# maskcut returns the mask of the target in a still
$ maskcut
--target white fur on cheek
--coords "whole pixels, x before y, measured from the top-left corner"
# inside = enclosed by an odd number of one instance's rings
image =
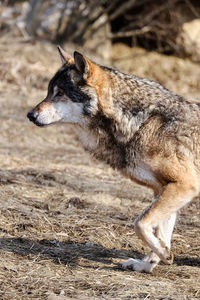
[[[82,103],[73,102],[69,100],[66,102],[58,102],[53,104],[54,107],[56,112],[60,117],[60,121],[64,122],[73,123],[78,123],[80,124],[82,119],[83,105]]]

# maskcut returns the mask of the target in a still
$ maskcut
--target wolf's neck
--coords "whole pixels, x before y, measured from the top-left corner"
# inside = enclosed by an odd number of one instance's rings
[[[118,136],[124,137],[124,141],[128,141],[139,129],[142,125],[149,117],[153,108],[151,107],[144,109],[142,101],[135,101],[134,96],[134,89],[131,94],[129,87],[123,88],[122,86],[122,90],[118,93],[110,87],[107,95],[109,104],[105,107],[103,107],[103,113],[108,119],[112,120],[113,125],[118,132]],[[127,94],[127,90],[128,88],[128,96]]]
[[[89,151],[90,153],[98,159],[103,161],[107,163],[114,168],[121,169],[125,167],[125,156],[124,150],[125,152],[124,142],[120,140],[120,134],[116,130],[114,126],[112,121],[103,116],[99,115],[90,120],[86,125],[82,127],[77,130],[78,136],[85,150]]]
[[[139,78],[136,76],[127,75],[117,71],[109,75],[109,86],[103,100],[100,99],[100,101],[103,113],[114,122],[117,129],[126,139],[128,141],[152,115],[164,115],[169,119],[173,118],[174,111],[170,108],[177,106],[177,107],[184,106],[184,100],[179,96],[173,93],[158,83],[147,79]]]

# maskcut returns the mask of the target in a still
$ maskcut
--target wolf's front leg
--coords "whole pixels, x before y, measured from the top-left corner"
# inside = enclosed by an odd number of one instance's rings
[[[151,249],[165,264],[171,264],[173,261],[173,256],[170,250],[170,240],[171,234],[167,234],[166,229],[165,231],[164,221],[171,218],[171,228],[173,228],[175,221],[175,216],[177,211],[191,201],[194,197],[198,195],[199,191],[199,186],[195,177],[193,174],[186,174],[189,175],[178,182],[170,182],[164,189],[159,199],[152,204],[144,213],[139,216],[135,223],[135,229],[136,233]],[[124,267],[130,266],[132,262],[133,269],[137,270],[139,269],[138,265],[144,265],[144,260],[140,261],[134,260],[136,261],[130,260],[123,264]],[[152,270],[150,265],[149,267],[149,262],[144,266],[144,271]],[[150,255],[149,253],[148,259],[149,260]]]
[[[152,272],[152,271],[158,263],[159,263],[160,259],[153,251],[151,251],[142,259],[143,260],[130,258],[122,263],[121,266],[124,269],[128,268],[138,272],[144,272],[148,273]]]
[[[130,268],[136,271],[141,272],[146,272],[148,273],[153,271],[153,270],[157,265],[160,261],[160,259],[157,254],[152,251],[150,251],[142,260],[130,258],[122,263],[122,268]],[[174,213],[160,225],[156,228],[155,233],[156,237],[159,239],[163,240],[166,244],[166,245],[170,250],[171,244],[171,238],[176,218],[176,213]]]

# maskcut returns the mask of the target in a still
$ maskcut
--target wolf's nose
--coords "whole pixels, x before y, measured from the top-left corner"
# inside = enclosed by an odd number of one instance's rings
[[[30,121],[35,122],[37,117],[37,113],[32,111],[30,112],[28,112],[27,116]]]

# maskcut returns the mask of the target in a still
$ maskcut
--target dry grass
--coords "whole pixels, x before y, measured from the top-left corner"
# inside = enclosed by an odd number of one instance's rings
[[[71,127],[62,125],[41,129],[34,126],[26,119],[26,112],[43,98],[49,78],[59,66],[55,47],[48,44],[35,43],[33,44],[2,38],[0,46],[0,77],[1,125],[0,156],[1,160],[0,181],[0,207],[1,211],[0,224],[0,300],[43,299],[54,300],[83,299],[200,299],[200,289],[198,279],[200,275],[199,244],[199,232],[200,222],[198,201],[194,201],[188,208],[182,211],[173,238],[173,250],[175,254],[175,263],[171,266],[160,265],[151,275],[119,270],[118,263],[128,257],[141,257],[147,250],[133,233],[132,222],[135,217],[152,199],[151,191],[134,184],[106,166],[94,161],[83,151]],[[181,61],[180,66],[191,65],[186,74],[188,85],[186,91],[182,69],[176,69],[177,77],[179,72],[184,84],[183,89],[174,85],[180,92],[187,94],[193,79],[193,73],[197,72],[196,66],[187,62]],[[164,64],[171,59],[153,53],[162,70]],[[193,95],[200,93],[197,85]],[[164,78],[161,72],[160,80],[164,82]],[[148,60],[144,66],[148,70]],[[138,64],[138,74],[142,72]],[[131,65],[136,66],[134,58]],[[152,66],[152,75],[156,71]],[[188,75],[192,76],[189,84]]]
[[[112,47],[111,58],[113,62],[119,69],[123,69],[127,72],[134,73],[140,76],[146,77],[157,81],[166,86],[171,90],[177,93],[180,93],[185,96],[189,98],[196,99],[200,100],[200,79],[199,81],[200,74],[200,70],[199,65],[193,62],[188,59],[183,59],[172,56],[168,56],[156,53],[157,52],[147,52],[146,50],[139,48],[130,48],[125,45],[121,44],[117,44]]]

